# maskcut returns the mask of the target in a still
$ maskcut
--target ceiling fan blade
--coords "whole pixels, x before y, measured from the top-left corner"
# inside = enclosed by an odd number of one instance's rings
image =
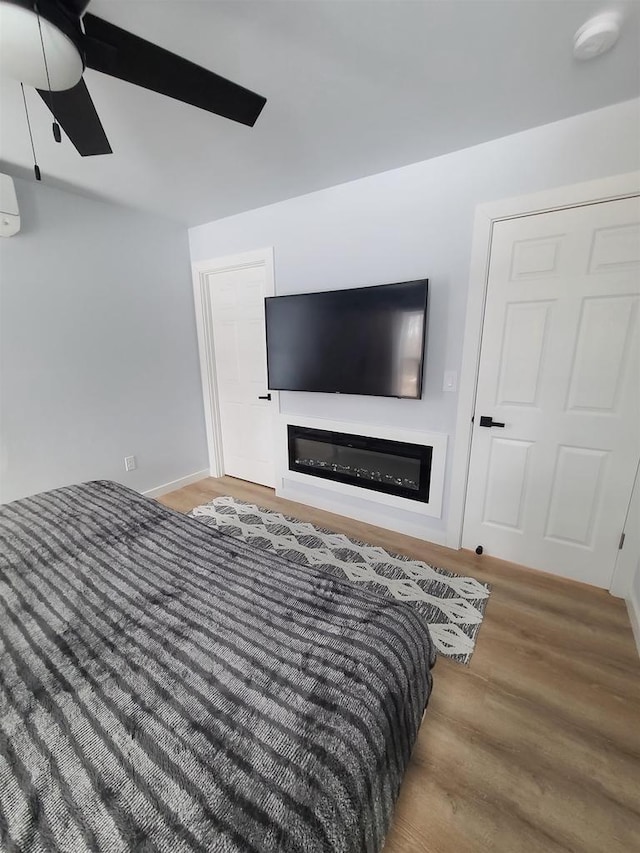
[[[87,66],[93,69],[165,95],[246,125],[253,126],[266,102],[265,98],[183,58],[145,40],[89,13],[83,19],[85,34],[84,47]]]
[[[85,83],[82,79],[73,88],[62,91],[37,90],[39,94],[78,151],[83,156],[88,156],[113,153]]]

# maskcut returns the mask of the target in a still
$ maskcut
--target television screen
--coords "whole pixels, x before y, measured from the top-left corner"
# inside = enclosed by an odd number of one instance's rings
[[[291,390],[411,398],[421,398],[426,326],[428,280],[417,281],[352,289],[265,298],[269,388],[273,390]]]

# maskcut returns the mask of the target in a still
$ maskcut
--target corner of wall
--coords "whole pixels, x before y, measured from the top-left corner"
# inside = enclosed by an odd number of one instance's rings
[[[640,560],[639,560],[634,580],[631,586],[629,597],[626,600],[627,608],[639,656],[640,654]]]
[[[633,598],[631,598],[627,600],[627,608],[635,641],[637,650],[640,657],[640,604]]]

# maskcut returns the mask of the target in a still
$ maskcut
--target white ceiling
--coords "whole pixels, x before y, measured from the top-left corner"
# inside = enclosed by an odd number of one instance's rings
[[[634,97],[640,93],[640,5],[636,2],[616,3],[626,16],[621,39],[611,52],[589,62],[577,62],[572,55],[572,34],[593,14],[612,5],[576,0],[261,0],[222,2],[93,0],[90,11],[268,97],[267,105],[253,130],[90,70],[84,74],[115,154],[82,159],[66,138],[60,146],[52,140],[49,114],[35,91],[28,94],[39,164],[46,182],[164,215],[193,225],[424,159]],[[32,162],[19,84],[5,79],[0,82],[0,164],[4,172],[31,176]]]

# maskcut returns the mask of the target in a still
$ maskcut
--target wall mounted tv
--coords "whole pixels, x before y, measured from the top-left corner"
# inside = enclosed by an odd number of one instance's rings
[[[306,391],[421,399],[426,330],[428,283],[427,279],[385,285],[265,298],[267,342],[268,384],[271,390]]]

